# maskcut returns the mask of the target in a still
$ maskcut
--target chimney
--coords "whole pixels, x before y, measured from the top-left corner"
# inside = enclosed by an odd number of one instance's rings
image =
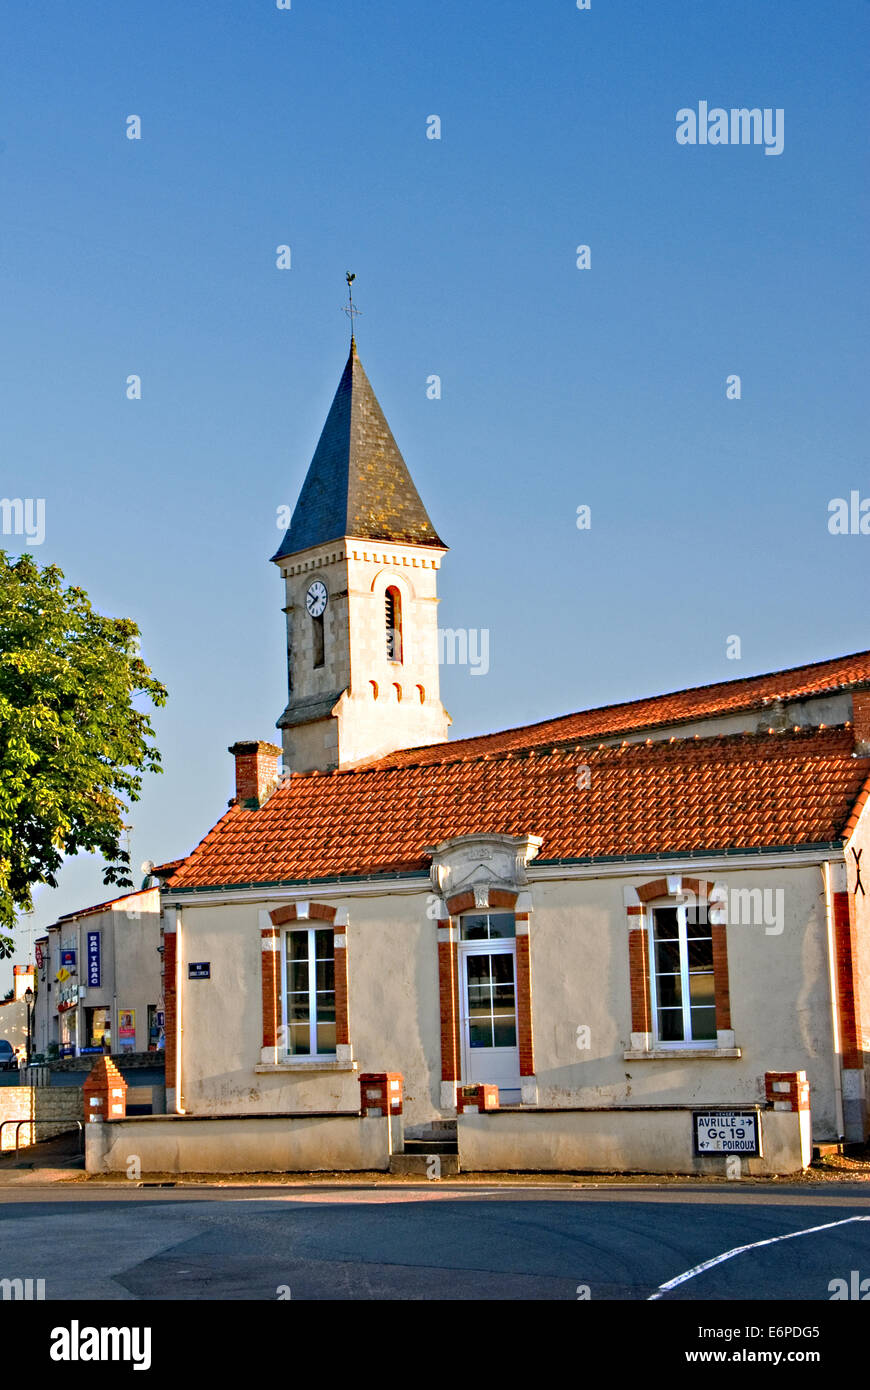
[[[244,809],[258,809],[265,801],[278,784],[281,749],[270,743],[262,741],[239,741],[227,749],[235,758],[236,795],[233,801]]]
[[[870,756],[870,690],[855,690],[852,696],[852,712],[854,751],[857,756]]]

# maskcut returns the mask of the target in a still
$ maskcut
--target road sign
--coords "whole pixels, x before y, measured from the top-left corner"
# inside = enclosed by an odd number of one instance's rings
[[[745,1154],[749,1156],[760,1156],[760,1135],[757,1110],[741,1110],[737,1111],[719,1111],[693,1112],[694,1143],[695,1153],[699,1155],[727,1153]]]

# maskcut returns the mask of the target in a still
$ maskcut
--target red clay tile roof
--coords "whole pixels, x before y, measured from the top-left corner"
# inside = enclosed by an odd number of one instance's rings
[[[169,878],[184,861],[183,857],[165,863],[153,866],[150,872],[150,877],[160,877]]]
[[[60,916],[56,925],[74,919],[110,910],[133,897],[137,897],[150,892],[154,892],[154,889],[137,889],[117,896],[111,900],[67,913]]]
[[[474,832],[527,833],[543,837],[539,860],[697,852],[817,844],[838,840],[870,772],[870,758],[854,758],[852,730],[848,727],[775,734],[746,734],[582,749],[566,747],[402,768],[377,768],[293,777],[282,784],[259,811],[232,807],[174,874],[169,889],[307,880],[421,870],[428,866],[427,848],[444,839]],[[589,766],[589,789],[578,788],[578,767]]]
[[[816,696],[870,683],[870,650],[768,674],[697,687],[625,703],[577,712],[534,724],[451,742],[396,751],[368,764],[377,767],[407,766],[478,757],[486,753],[606,736],[642,729],[666,726],[768,706],[777,701]]]

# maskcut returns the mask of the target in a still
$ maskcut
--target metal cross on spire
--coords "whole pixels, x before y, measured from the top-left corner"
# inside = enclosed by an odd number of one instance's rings
[[[351,326],[351,346],[353,347],[355,342],[354,327],[354,318],[360,315],[361,311],[356,308],[353,303],[352,292],[352,285],[356,278],[356,273],[346,272],[346,280],[348,288],[348,305],[342,306],[343,310],[349,317]]]

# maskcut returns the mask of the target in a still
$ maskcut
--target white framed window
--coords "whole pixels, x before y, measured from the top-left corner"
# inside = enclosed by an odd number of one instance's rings
[[[335,975],[334,966],[334,935],[331,927],[308,926],[287,929],[283,935],[282,967],[284,986],[282,993],[282,1034],[285,1056],[290,1057],[336,1057]]]
[[[651,1001],[656,1043],[670,1047],[709,1045],[717,1046],[715,983],[712,936],[706,905],[685,906],[669,904],[651,908],[649,915]]]

